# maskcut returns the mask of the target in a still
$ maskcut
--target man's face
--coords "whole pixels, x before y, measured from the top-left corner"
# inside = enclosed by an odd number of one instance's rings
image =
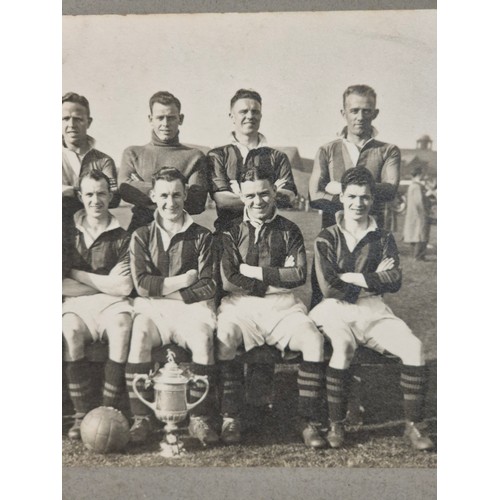
[[[341,112],[347,123],[348,132],[352,135],[360,137],[367,137],[371,135],[372,121],[377,117],[379,110],[375,108],[376,104],[374,97],[368,96],[363,96],[355,94],[350,94],[346,99],[344,108]]]
[[[373,204],[373,199],[369,185],[361,185],[351,184],[346,187],[344,192],[340,194],[340,200],[344,208],[344,215],[345,219],[361,222],[368,219],[369,212]]]
[[[241,184],[241,198],[247,210],[250,217],[263,221],[271,217],[275,209],[276,203],[276,190],[273,184],[268,180],[257,180],[255,181],[246,181]]]
[[[104,179],[96,180],[89,178],[83,178],[80,189],[79,197],[83,204],[87,215],[94,218],[100,218],[107,216],[109,204],[112,198],[112,194],[109,189],[107,182]]]
[[[262,116],[261,111],[261,106],[259,102],[253,99],[245,98],[236,101],[233,106],[230,113],[230,117],[234,125],[235,132],[244,135],[250,135],[258,133]]]
[[[87,131],[90,126],[92,119],[88,116],[86,108],[79,104],[71,102],[64,102],[62,105],[62,135],[66,145],[70,145],[79,146],[85,144],[87,135]]]
[[[161,141],[166,141],[174,138],[178,134],[179,126],[183,124],[184,115],[180,113],[176,105],[172,104],[166,105],[156,102],[153,105],[149,119],[152,129]]]
[[[162,180],[163,179],[156,181],[155,185],[150,194],[152,200],[156,205],[161,216],[165,221],[175,222],[181,219],[183,215],[184,206],[187,195],[187,191],[182,182],[178,178],[172,181]]]

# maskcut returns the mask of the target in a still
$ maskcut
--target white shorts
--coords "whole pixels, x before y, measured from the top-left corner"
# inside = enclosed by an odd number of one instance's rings
[[[180,300],[175,300],[164,298],[153,298],[137,297],[134,301],[134,308],[135,314],[143,314],[153,322],[159,331],[162,342],[164,345],[173,343],[181,347],[186,349],[187,345],[185,339],[186,336],[207,327],[213,331],[216,327],[216,319],[212,300],[186,304]]]
[[[371,335],[371,329],[385,320],[392,320],[386,323],[386,328],[396,335],[413,334],[404,321],[397,317],[385,303],[380,295],[376,295],[358,299],[357,303],[353,304],[331,298],[325,299],[312,310],[309,315],[319,329],[328,337],[335,335],[335,328],[342,329],[348,328],[354,337],[358,345],[363,345],[379,352],[385,352],[384,346],[379,344],[376,337]]]
[[[118,314],[125,313],[133,314],[133,310],[130,299],[123,297],[119,297],[101,293],[92,295],[68,298],[64,301],[62,309],[62,314],[72,313],[78,316],[85,324],[90,332],[94,342],[103,339],[103,336],[110,321],[114,319]]]
[[[312,323],[307,314],[307,307],[291,293],[282,293],[280,294],[272,294],[262,297],[231,295],[223,298],[219,308],[217,321],[219,330],[233,324],[240,327],[243,337],[245,350],[248,351],[255,347],[266,344],[277,347],[283,352],[288,345],[291,338],[297,330],[293,328],[280,328],[280,322],[294,315],[295,324],[301,329],[305,323]]]

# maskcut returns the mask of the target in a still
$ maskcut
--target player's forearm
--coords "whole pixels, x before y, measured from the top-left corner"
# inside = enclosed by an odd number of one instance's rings
[[[380,201],[387,202],[394,200],[397,192],[398,186],[397,184],[385,183],[377,183],[375,186],[375,198]]]
[[[180,290],[188,286],[187,278],[186,274],[181,274],[181,275],[169,277],[164,278],[163,282],[162,293],[163,296],[167,296]]]
[[[307,275],[306,266],[297,265],[299,266],[287,267],[262,267],[262,280],[266,285],[275,287],[291,289],[303,285],[306,281]]]
[[[368,290],[378,293],[394,293],[400,290],[402,282],[402,274],[400,269],[396,267],[390,270],[370,273],[365,273],[364,275]]]
[[[70,278],[64,278],[62,282],[62,295],[65,297],[75,297],[82,296],[91,295],[99,293],[99,291],[93,287],[84,284],[80,282]]]
[[[123,200],[129,203],[140,206],[148,206],[153,205],[153,203],[149,196],[149,194],[152,188],[152,183],[141,181],[128,181],[124,182],[120,185],[119,192]]]
[[[277,204],[279,208],[284,207],[286,208],[292,204],[296,197],[295,193],[293,191],[286,189],[281,188],[277,190]]]
[[[339,278],[345,283],[355,285],[364,288],[368,288],[368,286],[365,278],[363,274],[359,273],[349,272],[350,273],[345,273],[339,274]]]
[[[208,192],[207,188],[201,185],[195,184],[191,184],[188,190],[188,194],[185,205],[185,209],[188,213],[193,215],[202,213],[205,210],[206,200]]]
[[[238,211],[243,211],[244,204],[239,196],[234,193],[230,191],[220,191],[214,193],[213,198],[216,204],[219,209],[224,209]]]
[[[132,280],[130,276],[105,275],[101,275],[73,269],[70,274],[71,277],[79,282],[92,287],[99,291],[99,292],[117,296],[127,296],[131,293],[133,286]]]

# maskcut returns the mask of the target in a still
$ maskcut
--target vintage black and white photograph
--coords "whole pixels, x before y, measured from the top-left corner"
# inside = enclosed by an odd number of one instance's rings
[[[437,462],[437,238],[436,9],[102,15],[64,15],[62,21],[62,344],[62,463],[64,467],[302,468],[435,469]]]

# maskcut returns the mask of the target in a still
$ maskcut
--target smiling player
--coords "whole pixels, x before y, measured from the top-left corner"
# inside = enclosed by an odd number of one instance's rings
[[[433,445],[425,430],[423,423],[426,388],[426,369],[422,343],[402,320],[398,318],[384,302],[382,294],[398,292],[402,280],[397,246],[391,233],[379,228],[370,211],[374,203],[373,196],[375,183],[370,171],[361,166],[345,171],[341,179],[341,193],[339,199],[344,209],[336,214],[337,224],[324,229],[315,240],[315,261],[312,279],[313,293],[323,296],[323,300],[310,312],[310,316],[332,344],[333,352],[326,374],[330,426],[327,439],[332,448],[342,447],[345,440],[344,422],[346,417],[349,381],[350,377],[349,368],[358,344],[382,353],[388,352],[402,359],[401,384],[404,397],[404,407],[406,422],[405,435],[416,450],[430,450]]]
[[[109,358],[105,366],[103,401],[104,406],[116,406],[124,388],[125,361],[127,357],[131,330],[131,316],[132,308],[128,296],[132,290],[128,250],[130,237],[108,210],[112,195],[109,179],[99,170],[90,170],[81,176],[79,198],[85,207],[75,214],[68,275],[63,281],[63,294],[64,298],[62,325],[64,344],[64,355],[70,395],[76,412],[74,424],[67,435],[73,439],[79,439],[81,422],[86,413],[91,409],[89,364],[85,356],[85,347],[90,343],[105,339],[109,345]]]
[[[135,374],[148,374],[152,367],[151,358],[152,349],[159,346],[174,343],[192,352],[194,374],[208,376],[211,389],[207,398],[191,412],[189,430],[192,436],[207,444],[218,442],[218,436],[212,429],[208,415],[214,404],[215,389],[214,378],[215,374],[213,344],[215,321],[213,299],[215,292],[215,283],[212,278],[212,236],[209,230],[196,224],[184,208],[188,194],[187,181],[181,172],[172,167],[164,167],[153,176],[150,197],[157,207],[153,222],[140,228],[133,233],[130,246],[131,270],[135,287],[139,295],[134,302],[135,315],[126,373],[131,409],[134,416],[134,423],[131,429],[131,441],[138,443],[144,441],[152,429],[151,412],[137,397],[132,388],[132,384]],[[149,392],[141,381],[137,386],[145,398],[151,400]],[[196,398],[202,395],[204,386],[200,383],[191,393]]]
[[[276,189],[272,170],[267,166],[254,166],[246,171],[241,180],[241,198],[245,208],[243,220],[235,222],[223,235],[222,276],[225,290],[230,294],[223,298],[218,312],[217,349],[222,387],[222,406],[223,421],[221,439],[226,443],[236,443],[240,441],[244,382],[242,364],[235,359],[237,348],[242,344],[247,351],[264,344],[274,346],[284,353],[288,349],[301,352],[304,357],[298,372],[300,429],[305,445],[314,448],[326,447],[326,443],[319,431],[320,394],[323,377],[323,338],[307,315],[307,308],[290,290],[305,283],[307,271],[305,247],[301,232],[295,224],[279,215],[276,208]]]

